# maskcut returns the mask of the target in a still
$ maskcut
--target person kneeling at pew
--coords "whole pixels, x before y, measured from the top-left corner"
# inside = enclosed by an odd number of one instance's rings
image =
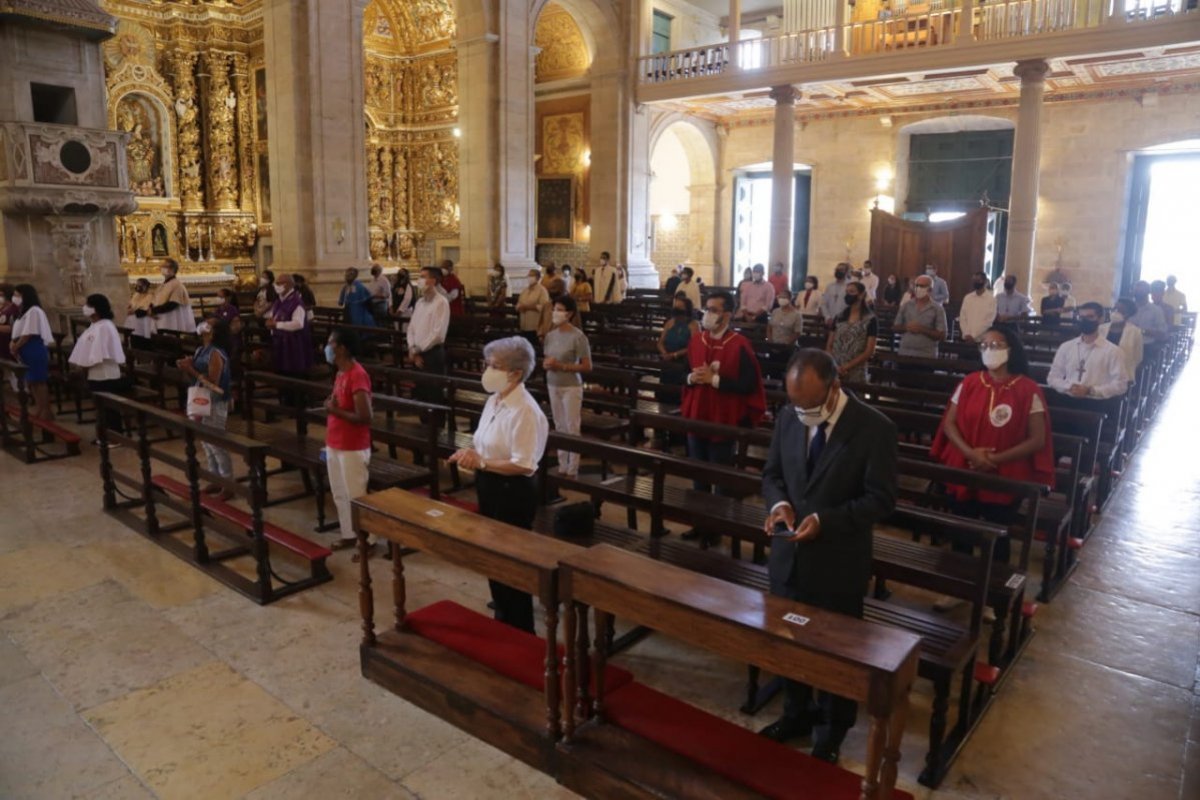
[[[324,406],[327,412],[325,457],[330,491],[337,511],[341,538],[331,546],[332,550],[348,549],[356,545],[351,502],[367,493],[371,455],[372,387],[370,376],[356,359],[360,346],[359,336],[353,331],[342,327],[332,330],[325,348],[325,359],[337,369],[332,393],[325,401]],[[374,552],[374,541],[368,546],[368,557]],[[360,561],[357,553],[352,561]]]
[[[524,385],[535,367],[536,357],[533,348],[525,338],[517,336],[492,341],[484,347],[485,370],[482,376],[482,385],[489,395],[474,435],[473,448],[459,450],[450,457],[449,462],[474,471],[479,511],[483,516],[525,529],[532,527],[538,504],[535,475],[547,444],[549,425],[544,413]],[[493,580],[489,580],[496,620],[531,633],[535,632],[532,595]]]
[[[773,537],[768,566],[771,593],[817,607],[861,618],[872,562],[872,526],[892,512],[896,502],[897,430],[891,421],[841,389],[836,362],[824,351],[807,348],[795,352],[786,372],[786,388],[791,405],[780,410],[763,476],[763,496],[769,510],[764,529]],[[836,764],[844,737],[857,719],[857,702],[824,693],[815,696],[811,685],[790,681],[786,682],[783,716],[760,733],[780,743],[812,734],[816,730],[812,755]]]

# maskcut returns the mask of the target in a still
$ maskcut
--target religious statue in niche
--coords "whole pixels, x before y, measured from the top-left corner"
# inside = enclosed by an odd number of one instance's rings
[[[151,100],[145,96],[130,94],[121,99],[118,105],[117,116],[118,129],[130,135],[126,148],[126,156],[131,190],[138,196],[162,197],[166,195],[162,169],[161,147],[162,141],[159,116]]]
[[[265,69],[256,69],[255,74],[255,82],[256,132],[258,141],[266,141],[268,137],[267,116],[267,93]]]
[[[452,65],[440,65],[430,62],[425,65],[421,80],[424,103],[425,107],[452,105],[456,100],[454,69]]]
[[[167,257],[169,254],[168,249],[166,228],[161,222],[152,227],[151,240],[152,255],[155,257]]]

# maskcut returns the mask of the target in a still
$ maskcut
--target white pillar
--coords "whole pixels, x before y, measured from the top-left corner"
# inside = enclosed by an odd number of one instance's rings
[[[348,266],[362,266],[369,261],[364,112],[363,15],[366,0],[267,0],[264,6],[264,34],[268,108],[274,259],[277,269],[312,271],[314,288],[325,296],[341,283],[341,272]]]
[[[791,243],[793,220],[793,187],[795,120],[794,106],[797,92],[794,86],[785,85],[772,88],[771,97],[775,102],[773,159],[772,164],[772,203],[770,221],[770,262],[767,266],[768,270],[777,262],[785,264],[785,273],[791,275]]]
[[[496,97],[498,36],[488,33],[470,40],[457,42],[459,74],[459,126],[462,134],[459,144],[460,261],[458,267],[460,278],[472,277],[471,286],[481,285],[480,275],[498,260],[499,250],[497,218],[497,187],[498,169],[495,102]]]
[[[527,7],[523,2],[500,3],[499,34],[498,186],[499,245],[500,259],[516,279],[510,284],[523,286],[525,272],[534,265],[534,240],[536,235],[534,149],[535,114],[534,97],[534,68],[535,50],[532,46]]]
[[[741,0],[730,0],[729,7],[729,14],[727,23],[729,42],[729,56],[732,68],[736,71],[739,67],[739,44],[741,28]]]
[[[957,29],[954,34],[954,44],[968,44],[974,42],[974,19],[976,4],[976,0],[961,0],[959,13],[959,17]]]
[[[1027,289],[1032,286],[1034,274],[1034,256],[1039,184],[1041,121],[1045,77],[1050,68],[1045,60],[1036,59],[1018,62],[1013,73],[1021,79],[1020,99],[1014,146],[1005,272],[1024,278],[1024,284]]]

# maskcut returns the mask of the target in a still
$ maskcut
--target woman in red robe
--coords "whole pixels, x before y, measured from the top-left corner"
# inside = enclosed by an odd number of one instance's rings
[[[967,376],[956,389],[948,405],[931,450],[933,457],[945,465],[992,473],[1008,478],[1054,486],[1055,466],[1052,434],[1044,395],[1037,383],[1028,377],[1028,361],[1017,333],[1005,325],[989,328],[980,341],[985,369]],[[947,487],[954,500],[953,510],[956,514],[1008,525],[1013,523],[1019,514],[1018,499],[1009,494],[952,485]],[[995,558],[998,563],[1008,563],[1011,548],[1008,536],[1003,536],[996,543]],[[955,550],[970,552],[970,545],[960,545]]]

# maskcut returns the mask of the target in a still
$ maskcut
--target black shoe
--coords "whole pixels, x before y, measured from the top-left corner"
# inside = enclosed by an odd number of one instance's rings
[[[800,718],[782,717],[759,731],[760,735],[777,742],[784,743],[791,740],[805,738],[811,735],[813,727],[811,721]]]
[[[836,765],[840,757],[840,745],[835,745],[824,742],[819,742],[812,748],[811,755],[815,758]]]

